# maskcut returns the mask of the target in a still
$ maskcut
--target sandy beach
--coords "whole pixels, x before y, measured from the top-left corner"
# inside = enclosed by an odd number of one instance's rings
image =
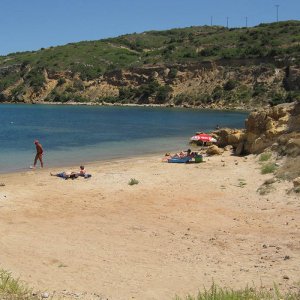
[[[242,288],[247,285],[260,287],[273,288],[274,281],[282,290],[295,290],[300,279],[300,237],[299,214],[300,208],[299,195],[285,193],[292,187],[291,183],[284,181],[273,183],[274,189],[270,194],[261,195],[256,191],[271,175],[261,175],[258,156],[236,157],[227,152],[220,156],[205,158],[205,162],[198,164],[174,164],[162,163],[159,155],[94,163],[85,167],[93,176],[89,179],[65,180],[48,175],[50,171],[59,172],[65,169],[40,169],[0,175],[0,207],[0,267],[12,272],[15,277],[19,277],[35,290],[46,291],[58,297],[74,297],[78,299],[173,299],[176,294],[183,297],[190,293],[194,295],[205,286],[209,288],[212,282],[233,288]],[[132,177],[140,182],[134,186],[127,185]],[[77,170],[77,167],[67,169]]]

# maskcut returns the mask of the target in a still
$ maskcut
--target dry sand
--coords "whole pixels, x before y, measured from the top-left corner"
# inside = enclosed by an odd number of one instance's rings
[[[206,158],[206,162],[199,164],[164,164],[159,156],[96,163],[87,166],[88,171],[94,175],[89,179],[66,180],[49,176],[49,172],[62,170],[37,170],[0,176],[0,182],[6,185],[0,187],[0,267],[11,271],[35,289],[51,292],[56,291],[56,295],[75,293],[78,299],[173,299],[176,294],[182,296],[195,293],[204,286],[209,287],[213,281],[222,286],[243,289],[246,285],[271,288],[275,282],[283,289],[295,289],[300,279],[300,235],[299,220],[300,200],[297,194],[286,195],[286,189],[292,188],[289,182],[278,182],[274,184],[275,190],[266,196],[257,193],[258,187],[271,175],[261,175],[257,157],[240,158],[232,156],[227,152],[222,156]],[[138,178],[139,184],[131,186],[127,184],[130,178]]]

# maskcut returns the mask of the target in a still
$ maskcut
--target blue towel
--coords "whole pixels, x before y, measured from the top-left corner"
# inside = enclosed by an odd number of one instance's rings
[[[188,156],[184,157],[181,158],[179,157],[173,157],[175,158],[168,159],[168,163],[185,163],[189,162],[192,158]]]

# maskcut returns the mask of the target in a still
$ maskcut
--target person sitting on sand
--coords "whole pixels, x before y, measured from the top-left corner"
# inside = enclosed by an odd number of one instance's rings
[[[85,178],[86,179],[92,177],[92,175],[87,173],[84,167],[84,166],[81,165],[80,167],[80,171],[79,171],[78,175]]]
[[[83,165],[81,165],[80,168],[80,170],[78,174],[79,176],[83,176],[84,177],[86,173],[86,171]]]
[[[67,180],[68,179],[75,179],[79,177],[77,176],[79,176],[77,172],[73,172],[65,171],[67,172],[55,173],[57,174],[51,173],[49,174],[52,176],[56,176]]]

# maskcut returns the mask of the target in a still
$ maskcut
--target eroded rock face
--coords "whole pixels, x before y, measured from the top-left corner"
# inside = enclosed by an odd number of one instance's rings
[[[265,149],[269,147],[277,141],[279,137],[289,131],[290,125],[292,119],[292,115],[297,105],[293,104],[283,104],[273,107],[269,108],[265,110],[253,112],[251,113],[245,123],[246,131],[244,147],[244,151],[247,153],[255,153],[253,154],[261,153]]]
[[[240,142],[244,140],[245,136],[245,130],[235,129],[224,128],[213,132],[213,135],[217,137],[218,143],[216,144],[220,147],[224,147],[228,145],[230,145],[236,148]]]
[[[269,147],[282,155],[296,157],[300,155],[300,103],[292,103],[288,104],[284,104],[258,111],[251,112],[245,123],[246,130],[230,129],[226,128],[215,131],[212,134],[216,137],[218,141],[217,145],[223,148],[230,144],[234,149],[236,155],[249,154],[259,154]]]

